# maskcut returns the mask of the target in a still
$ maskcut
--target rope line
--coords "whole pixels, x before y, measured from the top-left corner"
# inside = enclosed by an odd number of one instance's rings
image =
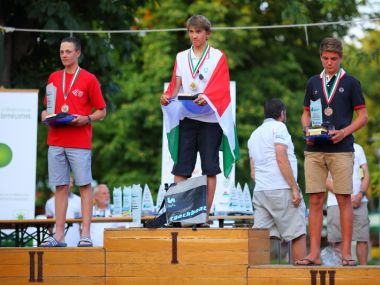
[[[135,34],[139,33],[140,34],[158,32],[171,32],[186,31],[186,28],[175,28],[153,29],[140,29],[118,30],[63,30],[41,29],[34,29],[20,28],[4,26],[0,25],[0,30],[5,33],[18,32],[24,32],[47,33],[67,33],[72,34],[77,33],[90,34],[121,34],[126,33]],[[236,30],[259,29],[269,29],[292,28],[303,27],[307,32],[307,27],[325,26],[332,25],[341,25],[360,24],[366,22],[376,22],[380,20],[380,18],[376,18],[368,19],[362,18],[362,19],[342,21],[325,22],[304,24],[291,24],[277,25],[257,26],[217,27],[213,27],[212,30]]]

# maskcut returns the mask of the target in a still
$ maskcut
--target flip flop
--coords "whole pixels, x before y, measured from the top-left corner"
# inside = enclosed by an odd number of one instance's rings
[[[91,238],[86,236],[82,236],[84,237],[81,237],[77,245],[79,247],[93,247],[93,244]]]
[[[67,244],[63,242],[60,242],[53,237],[49,237],[38,246],[40,247],[67,247]]]
[[[342,266],[357,266],[357,261],[353,259],[349,259],[349,258],[347,259],[343,258],[342,261]]]
[[[321,266],[321,263],[317,263],[314,261],[308,258],[303,258],[301,259],[300,259],[296,261],[295,261],[294,265],[297,266]],[[305,263],[298,263],[298,262],[302,261],[300,262],[305,261],[307,262]]]

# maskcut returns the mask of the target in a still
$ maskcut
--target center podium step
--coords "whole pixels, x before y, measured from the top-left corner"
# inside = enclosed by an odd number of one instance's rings
[[[188,285],[192,284],[203,285],[231,285],[247,285],[247,271],[249,266],[269,263],[269,234],[267,230],[244,229],[200,229],[194,230],[187,228],[146,229],[135,228],[133,229],[106,229],[105,233],[106,273],[106,284],[113,285],[119,284],[140,285],[175,284]]]

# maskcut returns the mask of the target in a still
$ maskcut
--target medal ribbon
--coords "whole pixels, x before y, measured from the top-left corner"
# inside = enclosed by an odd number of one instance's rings
[[[341,67],[336,75],[335,80],[332,87],[329,93],[327,86],[327,84],[326,73],[324,69],[321,75],[322,82],[322,86],[323,92],[325,96],[328,107],[329,105],[336,93],[337,88],[342,77],[344,76],[345,72]]]
[[[192,46],[190,49],[188,56],[189,67],[191,72],[192,77],[195,78],[196,75],[203,64],[210,49],[210,47],[207,42],[206,45],[206,46],[199,60],[195,67],[194,68],[193,62],[191,58]]]
[[[63,71],[62,80],[62,91],[64,96],[65,102],[69,94],[72,87],[76,81],[78,77],[80,71],[80,67],[78,66],[72,79],[68,90],[69,91],[65,92],[66,74],[65,70]]]

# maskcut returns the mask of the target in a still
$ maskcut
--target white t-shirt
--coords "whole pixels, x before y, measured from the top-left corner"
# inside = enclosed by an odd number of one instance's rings
[[[353,177],[353,194],[356,194],[360,192],[361,181],[360,172],[360,166],[367,163],[366,157],[363,148],[358,144],[354,143],[354,152],[355,150],[354,156]],[[329,191],[328,193],[327,202],[327,206],[331,206],[338,205],[338,203],[334,194]],[[362,202],[368,202],[368,200],[366,196],[362,197]]]
[[[275,144],[282,144],[287,146],[287,151],[288,157],[293,173],[295,180],[297,180],[297,160],[294,151],[294,146],[289,133],[285,124],[272,118],[269,118],[264,120],[263,124],[256,129],[251,135],[248,143],[249,157],[254,159],[255,181],[255,186],[254,191],[261,191],[281,189],[286,189],[290,187],[282,175],[276,159]]]
[[[76,218],[81,217],[81,198],[77,195],[70,192],[68,199],[68,206],[66,214],[66,218]],[[70,227],[69,227],[66,233],[65,237],[65,241],[68,246],[77,246],[80,239],[80,224],[75,223]],[[55,196],[47,200],[45,207],[45,212],[46,216],[50,216],[55,217]]]
[[[178,93],[190,93],[194,94],[199,93],[203,93],[207,86],[209,81],[212,76],[219,61],[222,55],[221,51],[212,47],[211,46],[209,52],[205,54],[205,57],[203,61],[201,61],[199,71],[193,78],[191,71],[191,64],[189,60],[190,49],[181,52],[177,54],[176,61],[176,76],[181,77],[182,81],[182,85]],[[197,114],[189,112],[186,113],[186,117],[199,121],[213,123],[217,123],[218,121],[213,110],[210,107],[208,112],[205,114]],[[190,61],[191,59],[195,66],[198,62],[199,58],[197,58],[191,53]],[[190,85],[193,81],[197,86],[196,90],[191,90]],[[191,102],[183,102],[183,104],[187,104]],[[203,75],[201,80],[199,74]],[[204,108],[206,108],[207,104]]]

